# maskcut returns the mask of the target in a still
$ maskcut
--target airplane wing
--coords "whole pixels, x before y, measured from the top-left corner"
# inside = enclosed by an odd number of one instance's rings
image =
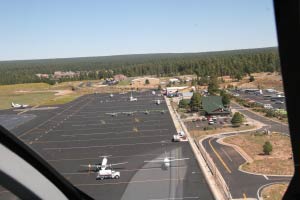
[[[108,166],[113,166],[118,165],[127,164],[129,162],[124,162],[120,163],[115,163],[107,165]]]
[[[163,160],[152,160],[150,161],[145,161],[143,162],[152,163],[163,163],[165,161]]]
[[[175,161],[187,160],[191,158],[182,158],[180,159],[175,159],[169,160],[170,162]]]
[[[91,164],[89,165],[79,165],[82,167],[95,168],[99,167],[101,165],[97,165]]]

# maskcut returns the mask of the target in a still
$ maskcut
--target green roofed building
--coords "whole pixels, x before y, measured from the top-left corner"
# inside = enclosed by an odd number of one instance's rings
[[[202,104],[203,110],[204,110],[206,115],[228,115],[230,114],[230,110],[227,108],[225,108],[222,102],[222,97],[220,96],[205,96],[207,97],[202,97]]]

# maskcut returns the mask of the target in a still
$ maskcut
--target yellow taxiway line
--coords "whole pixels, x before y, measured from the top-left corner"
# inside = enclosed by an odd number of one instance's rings
[[[212,137],[209,141],[209,144],[212,149],[216,155],[223,165],[228,172],[231,173],[231,171],[227,165],[216,150],[211,143],[212,138],[213,139]]]

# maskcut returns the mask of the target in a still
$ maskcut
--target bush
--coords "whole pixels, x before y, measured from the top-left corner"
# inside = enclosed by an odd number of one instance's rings
[[[207,126],[203,128],[204,131],[211,130],[215,129],[215,128],[211,126]]]
[[[263,146],[263,151],[265,155],[270,155],[270,152],[272,152],[272,144],[268,141],[267,140]]]
[[[183,99],[179,101],[179,108],[184,108],[185,109],[189,107],[189,100]]]

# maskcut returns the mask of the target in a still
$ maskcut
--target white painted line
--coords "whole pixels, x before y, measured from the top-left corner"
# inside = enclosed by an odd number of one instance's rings
[[[74,147],[65,147],[59,148],[55,147],[49,148],[43,148],[43,150],[65,150],[80,149],[84,149],[99,148],[112,147],[127,146],[144,145],[158,144],[162,144],[162,142],[152,142],[150,143],[140,143],[126,144],[110,145],[100,145],[90,146]],[[164,144],[169,143],[173,143],[171,142],[164,142]]]
[[[50,141],[41,141],[35,142],[33,143],[39,144],[54,143],[75,142],[82,142],[93,141],[110,140],[114,140],[131,139],[147,138],[156,137],[170,137],[170,135],[168,134],[165,134],[161,135],[153,135],[141,136],[129,137],[125,137],[109,138],[93,139],[77,140],[66,140]]]
[[[61,159],[51,160],[47,160],[45,161],[52,162],[68,161],[88,160],[90,160],[94,159],[99,160],[99,157],[86,157],[84,158],[73,158]],[[129,158],[133,157],[137,157],[152,156],[157,156],[161,155],[161,153],[159,154],[139,154],[124,156],[110,156],[110,158],[122,158],[131,157]]]
[[[163,169],[160,167],[156,167],[158,168],[147,168],[131,169],[118,169],[118,171],[126,172],[139,171],[144,171],[159,170],[161,171]],[[66,173],[62,173],[60,174],[67,175],[83,175],[88,174],[92,172],[93,173],[98,173],[94,171],[89,171],[91,172],[74,172]],[[175,167],[177,166],[173,167],[172,166],[169,168],[176,169],[180,169],[187,168],[186,166],[182,167]]]
[[[170,129],[152,129],[150,130],[141,130],[137,132],[133,131],[134,130],[129,131],[117,132],[119,131],[113,132],[108,132],[100,133],[96,133],[80,134],[68,134],[60,135],[64,137],[67,136],[67,137],[69,136],[74,137],[79,136],[83,136],[98,135],[114,134],[115,134],[132,133],[130,132],[137,133],[150,132],[155,131],[153,132],[158,131],[166,131]]]
[[[222,148],[221,149],[229,160],[232,162],[232,159],[231,158],[226,151]]]
[[[158,182],[169,181],[167,182],[175,181],[177,181],[175,182],[186,180],[183,178],[179,178],[177,179],[165,179],[149,180],[134,181],[126,182],[120,182],[104,183],[100,183],[96,184],[98,183],[92,184],[76,184],[74,185],[78,187],[87,186],[97,186],[110,185],[127,184],[140,183],[138,184],[143,183]]]
[[[269,178],[265,175],[263,175],[266,180],[269,180]]]

